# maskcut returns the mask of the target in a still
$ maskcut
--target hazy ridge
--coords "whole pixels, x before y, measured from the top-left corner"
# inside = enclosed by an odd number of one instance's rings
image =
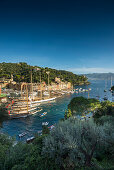
[[[110,79],[114,80],[114,73],[93,73],[89,74],[85,74],[86,77],[90,80],[112,80]]]

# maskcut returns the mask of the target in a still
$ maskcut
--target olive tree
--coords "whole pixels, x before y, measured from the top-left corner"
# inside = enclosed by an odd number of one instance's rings
[[[46,154],[52,158],[54,158],[57,164],[59,164],[64,168],[71,168],[83,166],[91,166],[93,156],[94,156],[96,151],[99,147],[104,145],[108,145],[108,141],[110,134],[109,135],[110,124],[107,123],[102,126],[103,125],[96,125],[93,121],[92,119],[83,121],[72,118],[68,119],[63,122],[59,122],[55,129],[53,129],[49,136],[46,137],[44,141],[44,145],[42,154]]]

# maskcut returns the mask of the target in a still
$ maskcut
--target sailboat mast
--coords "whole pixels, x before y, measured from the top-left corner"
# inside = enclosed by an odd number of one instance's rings
[[[111,88],[112,86],[112,75],[111,77]]]

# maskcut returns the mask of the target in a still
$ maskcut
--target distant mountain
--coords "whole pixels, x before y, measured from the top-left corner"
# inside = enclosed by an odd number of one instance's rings
[[[111,80],[111,76],[113,81],[114,79],[114,73],[93,73],[91,74],[85,74],[86,77],[90,80]]]

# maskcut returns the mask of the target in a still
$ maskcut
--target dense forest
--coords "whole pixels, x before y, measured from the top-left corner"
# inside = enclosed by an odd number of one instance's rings
[[[71,110],[78,109],[73,105],[78,104],[85,110],[84,105],[88,104],[88,108],[98,106],[98,107],[93,117],[83,121],[74,117],[74,116],[70,115],[68,119],[60,120],[56,127],[49,131],[49,128],[47,126],[43,126],[43,130],[41,137],[36,134],[34,142],[30,144],[19,142],[16,144],[14,139],[4,134],[0,134],[0,169],[3,170],[36,170],[81,170],[79,169],[86,170],[113,170],[114,168],[114,123],[113,125],[114,117],[114,109],[112,103],[108,101],[99,103],[96,99],[89,100],[81,97],[79,98],[74,98],[68,106]],[[76,100],[80,98],[80,101]],[[78,102],[82,102],[82,104]]]
[[[40,73],[41,75],[42,81],[45,81],[47,84],[48,79],[48,75],[46,73],[48,70],[50,73],[50,83],[55,81],[55,77],[59,77],[62,81],[68,81],[72,83],[73,85],[77,84],[77,85],[81,83],[84,84],[82,83],[88,84],[87,79],[86,77],[82,75],[80,76],[67,71],[61,70],[52,69],[47,67],[43,68],[36,66],[31,66],[26,63],[21,62],[19,63],[0,63],[0,78],[5,77],[5,78],[9,78],[11,77],[11,73],[12,75],[13,73],[14,81],[19,82],[30,82],[30,78],[31,72],[32,69],[33,81],[34,82],[40,82]]]

